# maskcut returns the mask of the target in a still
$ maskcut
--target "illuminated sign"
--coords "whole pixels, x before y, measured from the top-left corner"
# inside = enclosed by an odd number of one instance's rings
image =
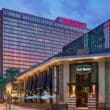
[[[57,22],[69,25],[74,26],[80,28],[86,28],[86,23],[81,23],[83,22],[76,21],[66,18],[58,17],[58,19],[57,17],[55,21],[57,21]]]
[[[91,66],[89,65],[78,65],[76,68],[76,72],[87,72],[91,71]]]

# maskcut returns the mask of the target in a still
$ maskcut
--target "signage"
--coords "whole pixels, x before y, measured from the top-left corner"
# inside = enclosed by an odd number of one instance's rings
[[[86,64],[84,65],[77,65],[76,68],[76,72],[87,72],[91,71],[91,66]]]
[[[62,23],[73,26],[80,28],[86,28],[86,23],[84,23],[77,21],[66,18],[60,17],[59,17],[55,20],[58,22]]]

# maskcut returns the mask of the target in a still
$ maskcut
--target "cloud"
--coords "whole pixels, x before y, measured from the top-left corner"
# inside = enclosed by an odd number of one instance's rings
[[[62,8],[62,10],[65,16],[72,18],[70,19],[75,19],[81,21],[82,21],[88,24],[91,28],[96,26],[106,20],[109,19],[110,15],[110,13],[106,13],[109,12],[110,12],[109,6],[110,2],[109,0],[66,0],[68,1],[64,0],[61,0]]]
[[[24,5],[25,3],[25,7],[30,11],[28,12],[35,14],[39,16],[49,17],[50,13],[49,5],[49,1],[47,0],[48,1],[44,0],[29,0],[27,3],[27,0],[24,0],[23,3]]]
[[[77,20],[87,23],[89,28],[90,27],[92,28],[94,27],[108,19],[109,19],[110,15],[110,7],[109,9],[110,0],[10,0],[8,3],[7,0],[0,0],[0,8],[5,7],[5,8],[9,8],[14,10],[21,11],[43,17],[54,19],[59,16],[60,16]]]

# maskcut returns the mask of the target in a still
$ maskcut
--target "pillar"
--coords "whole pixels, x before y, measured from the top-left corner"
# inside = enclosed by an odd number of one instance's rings
[[[69,62],[64,62],[63,65],[63,85],[62,83],[63,87],[63,88],[64,99],[63,97],[64,100],[65,105],[68,101],[69,92],[69,88],[67,84],[69,83],[69,73],[70,71]]]
[[[59,94],[58,99],[58,103],[61,104],[62,104],[64,99],[63,100],[64,95],[63,88],[63,64],[60,64],[59,67],[59,78],[58,76],[59,84],[59,91],[58,96]]]
[[[98,99],[99,107],[103,108],[102,107],[104,106],[105,102],[105,61],[103,60],[104,61],[100,61],[98,64],[99,69],[98,74],[98,95],[99,93]]]
[[[105,105],[107,109],[110,109],[110,62],[106,62],[106,67],[105,80]]]
[[[53,81],[53,89],[52,90],[54,94],[53,94],[56,98],[53,99],[53,103],[57,103],[57,99],[58,89],[58,68],[59,67],[55,66],[53,68],[53,79],[52,77]]]

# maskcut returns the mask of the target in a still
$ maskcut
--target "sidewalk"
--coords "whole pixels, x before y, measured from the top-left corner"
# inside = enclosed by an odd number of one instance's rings
[[[23,107],[19,106],[11,105],[11,110],[38,110],[40,109],[33,108]],[[0,104],[0,110],[8,110],[10,109],[6,109],[6,105],[4,104]]]

